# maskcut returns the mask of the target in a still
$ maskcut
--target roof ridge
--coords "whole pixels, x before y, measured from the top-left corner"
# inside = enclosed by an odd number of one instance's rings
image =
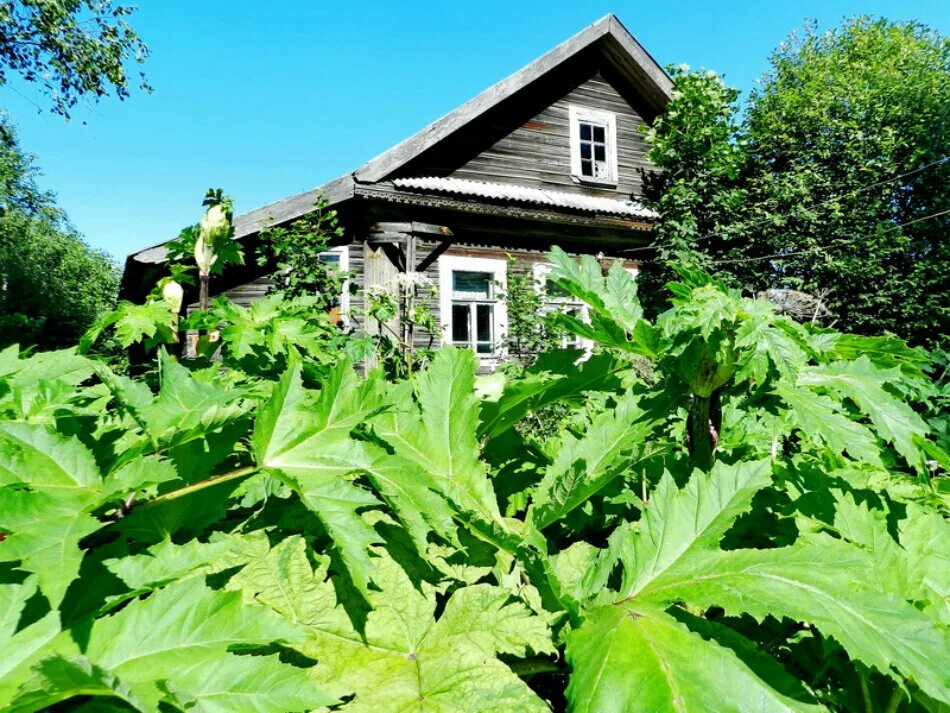
[[[673,84],[666,72],[632,35],[614,14],[609,13],[518,70],[492,85],[461,105],[430,123],[416,133],[375,157],[353,172],[354,179],[359,182],[373,183],[386,178],[409,161],[460,129],[516,92],[524,88],[602,38],[609,36],[614,38],[666,99],[670,97]]]

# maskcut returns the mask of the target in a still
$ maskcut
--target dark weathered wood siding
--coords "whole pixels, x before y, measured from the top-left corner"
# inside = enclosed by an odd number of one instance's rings
[[[453,177],[509,183],[600,195],[632,194],[638,197],[641,193],[641,170],[652,166],[645,156],[646,149],[641,128],[646,122],[601,75],[597,74],[557,101],[452,173]],[[577,183],[571,176],[569,109],[573,105],[613,112],[617,119],[618,163],[618,183],[615,188]]]
[[[248,282],[237,285],[227,290],[215,292],[215,296],[222,295],[237,304],[246,307],[270,293],[274,288],[274,280],[269,276],[263,276]],[[364,259],[362,242],[354,242],[347,246],[348,250],[349,270],[355,274],[352,282],[354,286],[350,288],[350,306],[362,307],[363,301],[363,289]],[[197,302],[188,304],[187,309],[189,313],[197,309]],[[214,284],[212,279],[212,290]]]

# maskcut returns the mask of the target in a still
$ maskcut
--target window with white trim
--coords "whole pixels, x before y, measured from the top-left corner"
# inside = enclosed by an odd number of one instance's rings
[[[617,144],[616,117],[614,113],[578,106],[569,106],[571,165],[572,178],[581,182],[613,185],[617,184]]]
[[[583,322],[589,322],[589,308],[587,304],[562,288],[549,277],[552,267],[549,263],[534,263],[533,268],[533,273],[536,289],[539,293],[543,291],[545,303],[545,312],[549,314],[559,312],[576,318]],[[564,334],[561,339],[560,347],[582,349],[589,352],[593,346],[593,342],[588,339],[584,339],[572,334]],[[624,268],[632,278],[636,280],[640,269],[636,266]]]
[[[441,320],[445,328],[445,340],[457,346],[471,348],[481,359],[494,361],[499,356],[504,333],[507,328],[507,317],[506,304],[497,297],[504,292],[506,285],[507,264],[504,259],[450,256],[439,257],[440,303]]]
[[[331,248],[323,252],[319,255],[319,259],[324,262],[331,264],[335,264],[340,271],[345,272],[349,271],[349,246],[344,245]],[[338,321],[344,325],[348,325],[348,316],[350,304],[349,285],[349,279],[343,283],[339,300],[339,304],[333,308],[337,312]]]
[[[549,278],[552,267],[546,263],[535,263],[533,267],[533,275],[537,291],[543,295],[545,314],[551,314],[557,312],[574,317],[583,322],[587,322],[589,311],[587,304],[577,298],[562,288]],[[580,349],[589,349],[592,345],[591,341],[570,333],[566,333],[561,336],[560,343],[561,348]]]

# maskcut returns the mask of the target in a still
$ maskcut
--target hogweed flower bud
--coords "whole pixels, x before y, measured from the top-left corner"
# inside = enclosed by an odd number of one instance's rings
[[[230,219],[225,209],[220,205],[213,205],[208,208],[201,220],[199,228],[199,236],[196,241],[194,251],[195,259],[201,275],[208,275],[217,258],[216,249],[217,245],[220,240],[228,239],[230,231]]]
[[[169,278],[162,286],[161,290],[162,298],[166,303],[173,314],[178,314],[181,308],[183,300],[184,292],[182,285],[173,279]]]

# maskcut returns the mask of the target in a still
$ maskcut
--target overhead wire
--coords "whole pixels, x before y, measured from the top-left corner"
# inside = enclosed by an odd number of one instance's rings
[[[841,200],[884,185],[895,182],[950,161],[950,154],[902,174],[870,184],[864,185],[846,192],[807,206],[810,209],[819,208]],[[752,228],[773,222],[775,218],[765,218],[746,223],[741,223],[724,230],[705,234],[696,238],[692,243],[696,243],[716,237],[724,237],[727,233]],[[643,246],[622,250],[622,254],[652,250],[657,250],[667,247],[673,247],[672,242],[660,245]]]
[[[814,247],[802,250],[755,257],[717,260],[710,261],[713,264],[732,264],[761,261],[766,260],[780,260],[795,256],[814,252],[823,246],[814,246]],[[892,226],[881,232],[886,233],[914,224],[922,222],[946,215],[950,213],[950,208]],[[862,236],[851,240],[835,243],[838,247],[850,245],[873,236],[870,234],[866,234]]]

